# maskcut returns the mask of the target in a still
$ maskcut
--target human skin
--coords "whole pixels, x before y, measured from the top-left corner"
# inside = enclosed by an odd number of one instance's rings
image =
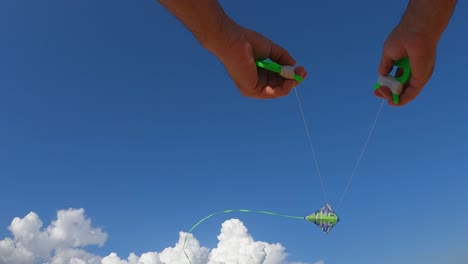
[[[296,62],[287,50],[259,33],[239,25],[227,15],[217,0],[158,0],[165,8],[181,21],[200,43],[204,47],[216,56],[222,63],[242,95],[249,97],[263,99],[283,97],[299,84],[297,81],[284,79],[276,74],[256,67],[255,60],[268,58],[282,65],[295,66]],[[435,63],[437,45],[441,36],[448,24],[456,4],[457,0],[410,0],[406,10],[400,22],[389,35],[383,46],[381,61],[378,70],[378,74],[385,75],[391,73],[395,61],[405,57],[409,58],[412,70],[412,74],[401,94],[399,106],[405,105],[416,98],[432,75]],[[387,99],[390,105],[395,105],[392,100],[391,92],[388,87],[383,86],[373,92],[376,96]],[[304,78],[308,74],[303,66],[295,67],[295,73]]]
[[[183,23],[188,30],[192,33],[202,46],[215,55],[222,63],[242,95],[254,98],[263,99],[278,98],[286,95],[300,83],[294,80],[287,80],[275,73],[256,67],[255,60],[268,58],[277,63],[283,65],[295,66],[296,62],[287,50],[256,31],[240,26],[227,15],[216,0],[157,0]],[[305,78],[307,73],[304,67],[300,66],[294,68],[295,74]]]
[[[400,95],[400,101],[397,105],[393,102],[391,92],[388,87],[383,86],[373,92],[375,95],[381,98],[387,99],[389,105],[396,106],[402,106],[406,105],[417,97],[430,79],[433,73],[435,65],[437,47],[439,40],[449,23],[449,21],[456,5],[457,0],[410,0],[403,16],[399,23],[392,31],[384,43],[382,55],[377,74],[386,75],[392,71],[395,61],[405,57],[409,57],[412,74],[405,87]]]

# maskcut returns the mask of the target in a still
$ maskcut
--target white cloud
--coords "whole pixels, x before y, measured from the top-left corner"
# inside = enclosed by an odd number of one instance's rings
[[[103,246],[109,236],[99,228],[92,227],[90,219],[85,216],[84,209],[69,209],[57,211],[57,218],[47,227],[43,229],[43,224],[38,215],[32,212],[22,218],[15,217],[9,227],[13,237],[0,240],[0,264],[174,264],[189,263],[184,253],[183,246],[187,233],[179,231],[179,239],[173,247],[168,247],[160,252],[148,252],[138,256],[132,252],[126,259],[113,252],[104,257],[86,252],[83,247],[92,245],[97,246]],[[224,222],[218,236],[219,241],[216,248],[210,249],[201,246],[196,238],[190,233],[185,245],[185,251],[193,264],[298,264],[308,264],[303,262],[287,262],[285,248],[279,243],[271,244],[260,241],[255,241],[242,222],[236,219],[232,219]],[[324,264],[323,260],[314,264]]]
[[[81,260],[88,264],[100,263],[95,257],[77,248],[92,245],[102,246],[107,241],[107,234],[103,233],[100,228],[92,228],[90,220],[85,218],[83,209],[71,209],[67,210],[62,210],[57,213],[57,219],[50,224],[46,229],[42,228],[43,224],[36,213],[32,212],[27,215],[23,218],[15,217],[8,229],[12,232],[13,238],[6,238],[0,241],[0,264],[25,264],[38,263],[48,261],[52,264],[71,263],[77,263]],[[54,256],[50,255],[54,252]]]
[[[232,219],[223,223],[220,235],[218,237],[219,242],[216,248],[211,251],[210,258],[208,264],[221,264],[231,261],[233,263],[241,262],[239,263],[266,264],[275,264],[284,262],[285,257],[284,248],[279,244],[270,244],[263,242],[257,242],[251,237],[243,223],[236,219]]]
[[[92,254],[85,252],[84,250],[78,249],[68,248],[70,249],[57,249],[54,256],[49,260],[49,264],[66,264],[64,263],[71,264],[101,264],[101,257],[96,256]]]

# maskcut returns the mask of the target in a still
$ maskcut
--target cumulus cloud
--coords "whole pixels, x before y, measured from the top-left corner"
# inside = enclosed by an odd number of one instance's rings
[[[0,264],[22,264],[41,263],[49,261],[50,264],[70,263],[76,260],[83,260],[90,264],[98,263],[93,256],[77,248],[92,245],[102,246],[107,241],[107,234],[100,229],[91,227],[91,221],[85,218],[83,209],[70,209],[68,210],[62,210],[57,213],[57,219],[50,224],[46,229],[43,229],[43,224],[39,217],[36,213],[32,212],[27,215],[23,218],[15,217],[8,229],[12,232],[13,238],[6,238],[0,241]],[[54,256],[51,255],[54,251]]]
[[[87,252],[83,248],[87,246],[103,246],[109,236],[99,228],[92,227],[91,220],[85,216],[85,209],[70,209],[57,211],[57,218],[45,228],[37,213],[32,212],[22,218],[15,217],[8,228],[13,235],[0,241],[0,264],[173,264],[188,263],[185,252],[193,264],[299,264],[308,264],[304,262],[287,262],[285,248],[279,243],[270,244],[262,241],[255,241],[242,222],[237,219],[231,219],[224,222],[221,228],[216,248],[210,249],[201,246],[196,238],[191,234],[179,231],[179,238],[173,247],[168,247],[160,252],[151,252],[143,253],[140,257],[132,252],[127,258],[123,258],[115,252],[111,252],[106,256],[100,256]],[[323,260],[314,264],[324,264]],[[184,241],[186,241],[184,254]]]
[[[236,219],[232,219],[223,223],[220,235],[218,237],[219,242],[216,248],[211,251],[210,258],[208,264],[221,264],[229,261],[233,263],[237,261],[241,263],[262,263],[266,264],[281,263],[284,261],[285,257],[284,248],[279,244],[270,244],[263,242],[256,242],[249,234],[247,229],[243,224],[243,223]]]

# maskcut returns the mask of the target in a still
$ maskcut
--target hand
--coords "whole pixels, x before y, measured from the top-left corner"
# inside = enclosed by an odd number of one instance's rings
[[[412,74],[400,95],[400,100],[399,104],[394,104],[392,98],[392,93],[388,87],[382,86],[378,89],[374,91],[374,95],[388,100],[388,104],[394,106],[404,106],[416,98],[432,75],[435,63],[437,43],[438,39],[428,34],[420,33],[400,22],[393,30],[388,37],[384,45],[383,52],[378,72],[381,75],[387,75],[393,70],[394,62],[405,57],[409,58]]]
[[[291,90],[299,84],[299,81],[285,79],[276,73],[263,69],[257,68],[255,61],[259,59],[264,59],[268,58],[281,65],[287,65],[294,66],[296,62],[289,52],[262,35],[252,30],[236,25],[231,25],[228,30],[229,34],[229,42],[220,49],[213,52],[221,61],[232,79],[242,95],[253,98],[264,99],[276,98],[288,95]],[[304,67],[296,67],[294,71],[298,75],[305,78],[307,73]]]

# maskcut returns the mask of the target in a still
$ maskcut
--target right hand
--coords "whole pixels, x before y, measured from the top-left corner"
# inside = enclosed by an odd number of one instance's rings
[[[432,75],[435,63],[437,43],[437,39],[433,36],[418,32],[406,24],[399,23],[393,30],[388,37],[384,45],[383,52],[378,72],[381,75],[387,75],[392,71],[395,61],[403,58],[408,57],[411,65],[411,76],[400,95],[400,100],[399,104],[395,104],[392,99],[392,93],[388,87],[383,86],[374,91],[374,95],[381,98],[387,99],[389,105],[396,106],[404,106],[416,98]]]

